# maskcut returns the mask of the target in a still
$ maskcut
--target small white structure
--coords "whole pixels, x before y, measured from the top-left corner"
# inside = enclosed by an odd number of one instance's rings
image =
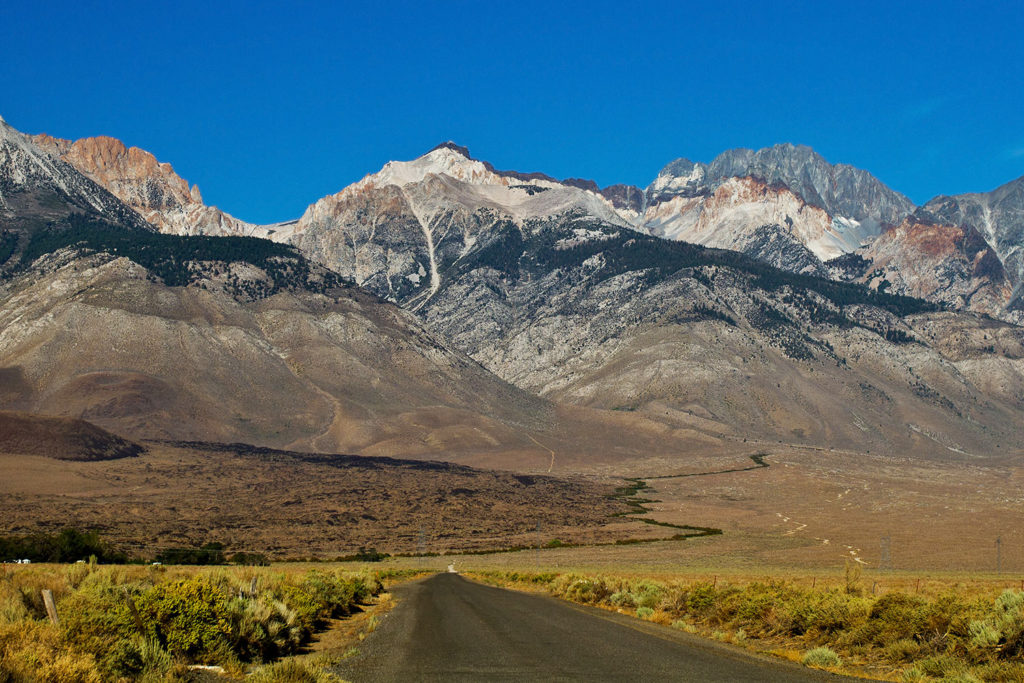
[[[454,564],[449,564],[447,570],[448,573],[458,573],[456,572]]]

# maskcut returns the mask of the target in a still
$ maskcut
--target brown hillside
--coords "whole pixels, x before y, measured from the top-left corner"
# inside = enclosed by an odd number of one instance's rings
[[[86,421],[72,418],[50,417],[19,412],[0,411],[0,453],[43,456],[60,460],[75,461],[94,461],[111,460],[137,456],[144,450],[141,446],[121,438]]]
[[[106,463],[61,462],[19,455],[0,455],[0,533],[54,532],[66,527],[96,530],[117,546],[146,558],[170,547],[195,547],[211,541],[223,542],[230,551],[258,551],[276,558],[315,557],[328,558],[355,552],[361,546],[372,546],[387,552],[443,552],[542,544],[556,538],[565,542],[611,542],[625,538],[670,536],[673,531],[614,516],[630,510],[623,502],[609,497],[614,487],[603,482],[486,470],[445,463],[283,451],[236,444],[149,442],[143,456]]]

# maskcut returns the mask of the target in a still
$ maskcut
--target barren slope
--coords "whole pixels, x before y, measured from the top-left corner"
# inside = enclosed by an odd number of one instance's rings
[[[170,287],[151,280],[148,271],[127,259],[101,255],[78,260],[64,255],[9,283],[0,294],[0,356],[4,375],[22,390],[5,392],[3,405],[41,412],[80,417],[138,436],[216,439],[330,450],[362,449],[414,431],[422,442],[405,448],[426,448],[424,440],[467,439],[486,445],[507,437],[511,426],[486,414],[500,415],[510,423],[542,420],[546,404],[501,382],[468,359],[434,341],[403,311],[351,288],[332,296],[296,291],[254,301],[239,300],[214,286]]]
[[[537,525],[543,529],[543,541],[610,542],[621,538],[670,535],[663,530],[612,516],[629,510],[624,503],[611,499],[612,485],[476,469],[444,463],[305,453],[220,444],[147,442],[147,451],[139,457],[106,462],[60,462],[41,456],[0,454],[0,533],[52,532],[68,527],[96,530],[119,547],[148,558],[169,547],[196,547],[212,541],[224,543],[229,553],[252,550],[278,558],[332,558],[353,553],[362,545],[389,552],[444,551],[538,544]]]
[[[93,461],[110,460],[136,456],[143,451],[143,447],[119,437],[80,419],[49,417],[20,412],[0,411],[0,453],[44,456],[60,460],[81,461]]]

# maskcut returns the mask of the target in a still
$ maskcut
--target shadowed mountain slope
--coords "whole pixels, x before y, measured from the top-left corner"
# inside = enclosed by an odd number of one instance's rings
[[[60,460],[81,461],[111,460],[139,455],[144,450],[141,446],[121,438],[88,422],[79,419],[50,417],[18,412],[0,411],[0,453],[28,455],[39,455]]]

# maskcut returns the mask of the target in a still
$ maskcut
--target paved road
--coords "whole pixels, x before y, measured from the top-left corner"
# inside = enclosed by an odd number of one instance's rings
[[[574,605],[545,596],[527,594],[480,585],[453,574],[439,574],[424,580],[400,586],[394,591],[399,603],[361,646],[362,654],[348,662],[339,674],[355,682],[406,681],[600,681],[776,682],[839,681],[847,679],[752,655],[734,648],[614,613]]]

